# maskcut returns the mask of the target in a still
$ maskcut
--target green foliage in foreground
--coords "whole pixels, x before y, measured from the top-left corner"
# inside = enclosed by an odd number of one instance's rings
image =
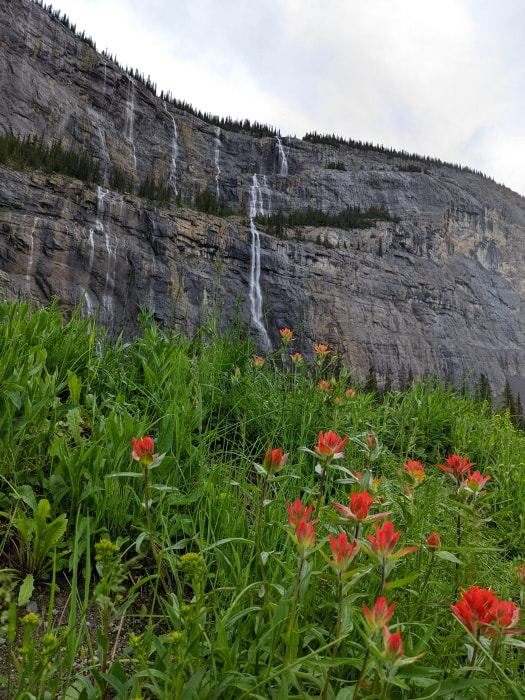
[[[520,581],[516,567],[524,562],[525,439],[506,414],[495,415],[488,404],[431,381],[380,397],[361,389],[350,372],[328,356],[310,364],[290,362],[294,342],[255,364],[250,343],[237,328],[220,335],[209,322],[190,340],[143,319],[143,335],[132,342],[109,342],[99,328],[76,314],[67,323],[56,307],[35,311],[24,304],[0,303],[0,636],[8,640],[1,648],[0,681],[12,698],[338,698],[523,698],[525,658],[519,634],[471,635],[448,608],[470,586],[491,587],[500,600],[520,603]],[[369,515],[385,512],[401,536],[397,548],[420,547],[404,556],[378,560],[367,535],[375,535],[375,523],[365,519],[358,527],[333,508],[333,502],[349,506],[349,493],[366,490],[375,498]],[[371,630],[363,613],[382,595],[396,604],[388,634],[401,634],[405,654],[390,652],[381,629]],[[479,494],[463,489],[439,467],[450,453],[464,455],[488,480]],[[301,537],[288,522],[286,503],[314,504],[315,544],[301,546]],[[356,536],[360,551],[346,572],[339,572],[332,563],[329,537]],[[348,437],[342,459],[325,462],[312,454],[320,430]],[[131,438],[152,437],[159,457],[138,463],[131,458]],[[290,456],[280,470],[267,472],[261,467],[269,443]],[[49,605],[37,615],[25,609],[37,585],[48,590]],[[427,465],[423,482],[410,481],[402,465],[416,459]],[[425,542],[434,529],[440,533],[441,548],[433,551]],[[59,595],[62,615],[52,615]]]

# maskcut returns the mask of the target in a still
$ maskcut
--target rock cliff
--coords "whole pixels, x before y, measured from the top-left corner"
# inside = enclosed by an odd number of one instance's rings
[[[442,373],[485,372],[498,390],[506,378],[525,376],[525,320],[521,312],[525,295],[525,199],[477,174],[430,160],[409,161],[401,154],[273,136],[256,137],[218,127],[161,98],[31,0],[4,0],[0,6],[0,134],[41,137],[46,144],[60,139],[66,147],[88,154],[100,164],[101,185],[89,186],[79,180],[33,170],[0,169],[0,285],[5,292],[43,302],[56,294],[67,307],[80,303],[112,329],[136,329],[138,307],[154,307],[157,320],[191,333],[220,305],[222,324],[239,312],[263,350],[279,344],[279,329],[286,326],[297,330],[301,343],[294,350],[309,352],[314,341],[329,344],[346,363],[365,373],[372,364],[381,376],[396,377],[409,367],[416,376],[427,370]],[[287,213],[312,207],[336,214],[348,207],[373,207],[384,207],[397,221],[379,221],[369,229],[289,228],[278,238],[253,220],[256,214]],[[108,188],[116,168],[125,173],[132,193],[147,178],[168,184],[180,201],[156,206],[135,194],[122,194]],[[180,204],[206,189],[235,214],[216,218]]]

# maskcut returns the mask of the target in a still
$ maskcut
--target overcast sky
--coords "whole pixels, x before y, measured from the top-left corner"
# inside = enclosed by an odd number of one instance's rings
[[[52,4],[95,41],[99,50],[108,49],[122,65],[136,68],[163,90],[205,112],[270,124],[286,135],[302,137],[307,131],[330,133],[432,156],[478,169],[525,196],[525,4],[524,0],[282,0],[56,0]]]

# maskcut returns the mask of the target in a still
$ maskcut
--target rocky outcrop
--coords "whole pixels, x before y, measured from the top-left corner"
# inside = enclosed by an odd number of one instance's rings
[[[223,130],[163,101],[30,0],[8,0],[0,6],[0,52],[4,69],[0,75],[0,134],[37,135],[49,142],[58,138],[69,147],[90,153],[100,164],[104,186],[90,187],[79,181],[39,172],[0,170],[0,284],[6,292],[42,302],[56,294],[69,307],[82,302],[85,313],[96,313],[112,329],[136,329],[138,307],[154,307],[156,319],[190,333],[219,307],[225,324],[238,312],[247,323],[254,314],[254,284],[262,294],[264,318],[251,319],[256,340],[265,343],[257,322],[264,322],[271,344],[278,345],[280,327],[296,328],[305,353],[315,341],[330,344],[344,361],[365,373],[372,364],[380,375],[395,377],[409,366],[416,376],[425,371],[486,373],[498,389],[506,377],[525,376],[525,323],[521,314],[525,292],[525,199],[474,173],[422,159],[410,172],[403,157],[345,146],[317,144],[293,138],[259,137]],[[287,229],[283,238],[275,238],[258,225],[255,241],[251,214],[316,208],[335,213],[349,207],[384,207],[400,222],[379,222],[369,229],[351,231],[323,228]],[[159,208],[136,196],[109,191],[110,176],[116,166],[126,173],[134,190],[146,177],[168,183],[183,200],[206,188],[237,214],[226,218],[212,217],[174,203]]]

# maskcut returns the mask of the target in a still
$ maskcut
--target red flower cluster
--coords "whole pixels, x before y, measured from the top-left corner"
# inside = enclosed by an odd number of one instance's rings
[[[478,637],[490,635],[520,633],[515,627],[519,619],[520,608],[510,601],[500,601],[491,589],[483,589],[477,586],[473,586],[467,591],[462,591],[461,599],[454,605],[449,606],[456,617],[470,632]]]
[[[377,520],[385,517],[390,513],[382,513],[369,516],[369,511],[375,500],[365,489],[364,491],[350,493],[350,507],[348,507],[338,503],[333,504],[336,509],[344,516],[352,520],[362,521],[366,519],[371,520]]]
[[[285,346],[289,344],[294,338],[293,337],[293,333],[290,329],[286,328],[279,330],[281,337],[281,341]]]
[[[295,536],[300,547],[303,551],[313,546],[315,542],[315,528],[313,523],[308,521],[313,509],[313,503],[307,509],[302,503],[300,499],[297,499],[292,506],[287,502],[287,507],[289,515],[288,522],[295,530]]]
[[[475,463],[468,463],[467,458],[462,458],[458,453],[453,455],[449,455],[446,459],[447,465],[438,464],[437,466],[451,475],[459,483],[463,480],[464,476],[470,468],[470,467],[475,465]]]
[[[357,554],[359,550],[359,546],[356,541],[348,542],[346,533],[340,533],[336,539],[331,535],[329,535],[333,561],[337,570],[341,572],[346,571]]]
[[[420,482],[425,479],[425,468],[420,461],[408,460],[404,465],[405,473],[409,475],[414,481]]]
[[[283,455],[281,448],[274,449],[272,450],[269,444],[262,465],[268,474],[276,473],[280,471],[286,462],[289,456],[288,452]]]
[[[319,457],[327,461],[341,458],[345,455],[341,450],[348,440],[348,436],[346,436],[342,439],[330,430],[324,434],[320,430],[318,437],[318,444],[313,448]]]
[[[321,361],[323,359],[331,352],[326,345],[322,344],[318,344],[314,346],[314,352],[315,352]]]
[[[153,454],[154,447],[155,447],[153,439],[148,437],[144,437],[139,440],[133,437],[132,442],[133,449],[132,452],[132,458],[142,464],[147,465],[151,464],[158,456],[158,454]]]
[[[410,552],[416,551],[420,548],[417,546],[406,547],[393,554],[392,553],[394,548],[401,534],[401,531],[395,532],[393,523],[387,520],[380,529],[376,522],[376,536],[366,535],[372,546],[373,552],[380,557],[385,560],[390,558],[395,559],[399,558]]]

